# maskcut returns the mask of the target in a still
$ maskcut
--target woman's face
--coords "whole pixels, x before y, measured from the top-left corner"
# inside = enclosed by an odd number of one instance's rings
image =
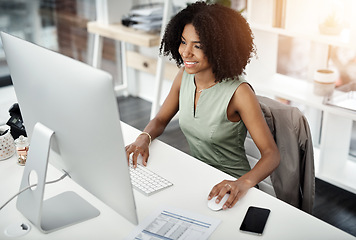
[[[208,71],[212,72],[212,68],[208,61],[208,60],[203,51],[201,46],[199,37],[195,30],[194,26],[191,24],[187,24],[184,28],[181,38],[181,43],[179,47],[179,52],[184,62],[185,69],[187,73],[192,74],[202,73]]]

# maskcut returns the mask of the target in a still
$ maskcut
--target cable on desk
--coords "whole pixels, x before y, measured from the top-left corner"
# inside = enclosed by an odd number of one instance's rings
[[[30,188],[37,186],[38,184],[36,183],[22,189],[8,200],[7,202],[0,207],[0,211],[10,202],[16,197],[22,193],[23,192],[29,189]],[[46,185],[49,184],[55,183],[63,179],[68,176],[70,177],[70,176],[67,172],[63,170],[65,173],[59,178],[58,179],[46,182],[45,183]]]

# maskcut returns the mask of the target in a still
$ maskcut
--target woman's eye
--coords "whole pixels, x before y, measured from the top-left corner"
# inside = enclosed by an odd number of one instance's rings
[[[201,46],[199,45],[195,45],[195,48],[200,49],[201,49]]]
[[[181,40],[182,45],[183,44],[185,44],[187,43],[183,40]]]

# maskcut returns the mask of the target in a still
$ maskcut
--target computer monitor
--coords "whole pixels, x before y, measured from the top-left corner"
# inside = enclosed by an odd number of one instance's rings
[[[59,169],[63,169],[73,180],[110,207],[133,223],[138,223],[134,198],[124,146],[117,103],[112,78],[108,73],[75,60],[5,33],[1,31],[1,36],[16,95],[22,114],[27,133],[30,139],[30,148],[21,184],[21,188],[29,186],[30,173],[37,175],[38,185],[35,190],[29,189],[18,196],[17,207],[19,211],[43,232],[50,232],[99,215],[99,211],[73,192],[67,192],[47,200],[43,200],[44,186],[49,155],[50,163]],[[60,155],[59,161],[51,157],[56,156],[55,151]]]

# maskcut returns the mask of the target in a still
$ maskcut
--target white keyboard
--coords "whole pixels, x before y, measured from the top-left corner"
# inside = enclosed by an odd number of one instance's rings
[[[130,168],[131,182],[134,188],[142,193],[147,196],[151,195],[157,192],[169,187],[173,185],[173,184],[164,178],[155,173],[148,169],[144,166],[137,164],[137,166],[134,170],[132,163],[130,163]]]

